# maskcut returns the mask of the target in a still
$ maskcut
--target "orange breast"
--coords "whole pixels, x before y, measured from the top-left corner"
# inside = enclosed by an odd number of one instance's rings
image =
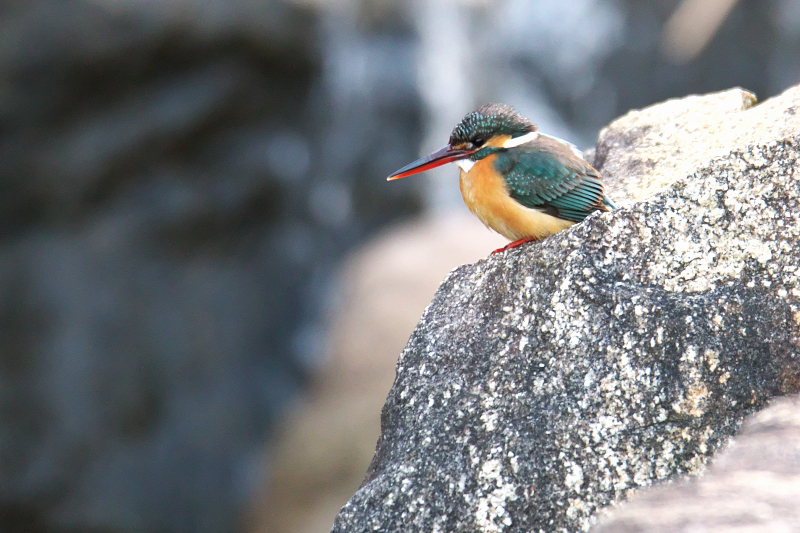
[[[557,218],[535,209],[527,208],[510,197],[506,182],[495,170],[493,162],[496,156],[491,155],[473,164],[469,172],[460,171],[460,188],[467,207],[488,227],[512,240],[532,237],[541,239],[571,226],[575,223]]]

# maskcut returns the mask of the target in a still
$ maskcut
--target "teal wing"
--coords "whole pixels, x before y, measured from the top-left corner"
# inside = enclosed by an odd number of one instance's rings
[[[580,157],[573,153],[571,146],[555,138],[542,135],[535,140],[511,150],[498,152],[495,162],[496,169],[504,176],[508,185],[510,196],[526,207],[538,209],[563,219],[579,222],[594,211],[608,211],[617,207],[606,197],[599,173]]]

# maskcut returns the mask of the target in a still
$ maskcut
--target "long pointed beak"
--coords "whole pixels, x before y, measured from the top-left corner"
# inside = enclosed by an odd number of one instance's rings
[[[449,144],[441,149],[415,161],[393,173],[386,179],[389,181],[398,179],[435,168],[450,162],[466,158],[475,151],[452,149]]]

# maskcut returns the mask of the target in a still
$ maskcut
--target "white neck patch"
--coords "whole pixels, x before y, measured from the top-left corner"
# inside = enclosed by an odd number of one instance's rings
[[[583,159],[583,153],[573,144],[556,137],[537,132],[531,132],[522,136],[510,139],[504,143],[503,148],[512,148],[535,140],[540,136],[555,140],[567,146],[578,158]]]
[[[568,146],[573,152],[577,156],[583,159],[582,153],[572,144],[557,138],[534,131],[521,136],[509,139],[503,144],[502,148],[512,148],[536,140],[540,135],[557,140]],[[455,161],[455,164],[459,166],[467,174],[476,163],[468,158]]]
[[[474,166],[475,162],[469,159],[463,159],[455,161],[455,164],[459,166],[465,173],[468,173],[471,169]]]
[[[542,134],[542,136],[554,139],[569,147],[575,156],[581,159],[584,159],[583,154],[575,145],[569,142],[559,138],[550,135]]]
[[[526,143],[534,140],[538,138],[539,133],[534,131],[518,137],[512,138],[508,140],[503,144],[503,148],[512,148]]]

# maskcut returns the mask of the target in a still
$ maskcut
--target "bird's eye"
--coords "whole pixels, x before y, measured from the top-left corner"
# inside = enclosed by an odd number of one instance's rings
[[[479,147],[483,145],[485,143],[485,139],[481,138],[477,138],[472,141],[472,144],[477,147]]]

